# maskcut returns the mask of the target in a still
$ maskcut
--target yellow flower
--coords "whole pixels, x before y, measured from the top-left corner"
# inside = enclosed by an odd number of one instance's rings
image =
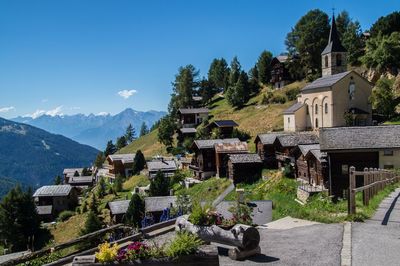
[[[103,263],[112,262],[116,260],[119,248],[120,247],[116,244],[115,244],[111,246],[110,243],[106,243],[108,242],[99,245],[99,252],[96,252],[95,255],[96,259],[100,262]]]

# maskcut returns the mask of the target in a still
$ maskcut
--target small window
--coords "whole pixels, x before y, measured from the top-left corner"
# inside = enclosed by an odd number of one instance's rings
[[[325,114],[328,114],[328,105],[326,102],[324,107],[325,111]]]
[[[290,117],[288,117],[288,122],[290,125]]]
[[[384,169],[394,169],[394,166],[392,165],[384,165]]]
[[[315,114],[318,114],[318,104],[315,104]]]
[[[341,66],[342,64],[342,58],[341,54],[337,54],[336,57],[336,64],[337,66]]]
[[[319,127],[318,122],[318,118],[316,118],[315,121],[315,127],[318,128]]]
[[[328,56],[326,55],[324,59],[325,68],[329,67],[328,66]]]
[[[341,169],[342,175],[346,175],[349,174],[349,166],[347,164],[343,164],[341,167]]]
[[[393,150],[384,150],[384,156],[393,156],[394,153]]]
[[[354,100],[355,98],[355,85],[354,81],[351,81],[349,85],[349,89],[348,94],[349,92],[349,98],[350,100]]]
[[[306,114],[309,115],[309,107],[310,106],[306,105]]]

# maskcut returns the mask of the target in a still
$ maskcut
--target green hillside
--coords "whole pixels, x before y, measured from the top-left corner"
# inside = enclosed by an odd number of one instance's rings
[[[209,106],[210,110],[211,120],[231,119],[235,121],[239,124],[239,129],[246,131],[251,134],[252,138],[249,143],[251,150],[254,150],[253,140],[257,134],[274,130],[283,130],[283,125],[282,112],[292,104],[292,100],[283,104],[261,104],[264,95],[268,89],[264,88],[259,94],[251,98],[243,108],[237,109],[230,106],[225,98],[218,96],[215,97],[213,102]],[[119,151],[118,153],[134,153],[140,148],[146,157],[150,157],[156,155],[168,155],[164,145],[158,142],[157,135],[158,131],[154,130],[148,134],[139,138]],[[283,94],[288,90],[295,88],[302,88],[305,84],[304,80],[301,82],[295,82],[286,86],[282,90],[273,92],[279,94]]]

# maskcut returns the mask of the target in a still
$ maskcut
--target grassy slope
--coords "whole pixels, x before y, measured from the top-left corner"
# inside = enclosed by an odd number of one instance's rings
[[[250,141],[250,149],[254,150],[253,140],[257,134],[274,130],[283,130],[283,125],[282,112],[294,102],[288,102],[284,104],[277,104],[261,105],[260,103],[265,92],[265,88],[262,92],[250,99],[246,106],[241,109],[236,109],[231,107],[224,98],[216,99],[209,107],[211,110],[210,114],[212,119],[232,119],[239,123],[239,128],[248,132],[252,135],[252,139]],[[121,149],[118,153],[134,153],[140,148],[146,157],[151,157],[155,155],[168,155],[164,145],[158,142],[157,137],[157,129],[144,136],[136,140],[125,148]],[[295,82],[288,85],[281,91],[296,87],[301,88],[305,85],[305,82]]]

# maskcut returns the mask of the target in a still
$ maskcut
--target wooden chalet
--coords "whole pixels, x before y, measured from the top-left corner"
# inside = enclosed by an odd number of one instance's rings
[[[242,154],[230,154],[229,157],[226,176],[233,180],[234,184],[244,182],[248,183],[256,181],[260,179],[262,175],[262,161],[259,155],[254,153],[246,153]]]
[[[165,176],[170,177],[174,175],[177,170],[177,165],[175,161],[176,160],[166,160],[163,158],[159,159],[157,159],[150,161],[147,162],[148,177],[150,178],[154,178],[158,172],[159,171],[161,171],[164,175]]]
[[[144,198],[145,204],[145,209],[146,215],[147,217],[151,216],[156,223],[160,221],[160,218],[163,213],[163,211],[167,209],[171,209],[172,207],[176,207],[176,203],[177,197],[175,196],[160,196],[156,197],[146,197]]]
[[[216,176],[219,177],[227,177],[228,173],[227,172],[228,165],[229,155],[233,154],[248,153],[249,153],[248,146],[246,142],[233,142],[229,143],[217,143],[214,145],[215,153],[216,153],[215,158]]]
[[[179,121],[178,126],[181,128],[195,128],[205,120],[208,119],[209,113],[209,109],[207,108],[180,108],[179,110],[178,108]]]
[[[124,217],[126,213],[129,206],[130,200],[118,200],[116,201],[112,201],[107,203],[106,208],[110,210],[110,214],[112,223],[114,224],[118,224],[123,222],[124,221]]]
[[[296,177],[297,178],[302,180],[308,184],[314,186],[324,186],[326,189],[328,186],[328,182],[326,154],[320,152],[320,144],[311,144],[309,145],[298,145],[292,152],[296,159],[295,169]]]
[[[279,89],[281,88],[292,81],[291,77],[288,70],[287,69],[286,64],[288,60],[288,56],[286,55],[279,55],[281,56],[274,57],[271,61],[270,65],[271,69],[271,78],[270,82],[273,84],[274,88]]]
[[[70,185],[50,185],[48,186],[43,186],[37,189],[33,195],[34,201],[37,207],[39,215],[44,217],[47,219],[55,219],[59,213],[65,210],[73,210],[78,204],[78,194],[76,189]]]
[[[113,155],[108,155],[106,159],[108,163],[108,171],[109,169],[108,175],[111,179],[111,180],[117,176],[118,175],[125,177],[132,175],[133,164],[134,160],[135,154],[111,154]]]
[[[271,168],[282,167],[285,163],[290,162],[295,165],[295,159],[291,152],[297,146],[303,144],[318,144],[319,142],[317,134],[314,132],[270,132],[272,133],[261,134],[257,135],[255,140],[256,148],[256,152],[260,157],[266,167]]]
[[[199,140],[195,140],[192,145],[191,149],[195,152],[191,162],[189,169],[193,170],[195,177],[201,180],[208,178],[216,174],[216,159],[215,144],[222,143],[240,143],[240,141],[237,137],[233,139],[221,139]]]
[[[83,168],[65,168],[63,171],[63,182],[64,184],[68,184],[68,180],[72,177],[77,176],[81,176],[83,171]]]
[[[373,168],[378,168],[387,169],[400,168],[400,125],[388,125],[386,126],[343,127],[331,128],[321,128],[319,133],[320,137],[320,151],[327,153],[327,160],[329,163],[328,174],[331,178],[330,193],[336,196],[342,197],[349,184],[349,167],[354,166],[357,171],[363,171],[364,167]],[[357,186],[362,185],[363,181],[361,178],[357,180]]]
[[[219,136],[222,138],[231,138],[232,136],[233,130],[234,128],[239,126],[235,121],[231,120],[218,120],[211,122],[207,127],[208,131],[211,132],[216,128],[218,128],[219,132]]]

